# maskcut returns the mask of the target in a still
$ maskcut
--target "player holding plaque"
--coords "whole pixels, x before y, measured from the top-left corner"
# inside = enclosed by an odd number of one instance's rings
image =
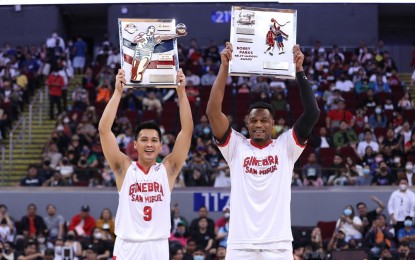
[[[295,67],[292,61],[294,57],[291,51],[286,52],[285,47],[291,49],[296,43],[296,10],[271,9],[233,6],[232,9],[231,42],[234,48],[233,58],[229,65],[229,72],[231,76],[239,75],[243,76],[258,75],[291,79],[295,79]],[[277,47],[278,52],[274,52],[275,47]]]
[[[175,28],[173,20],[162,20],[148,19],[144,20],[138,19],[119,19],[120,38],[122,59],[122,67],[126,73],[127,87],[139,86],[140,87],[175,87],[175,76],[177,73],[178,66],[177,45],[176,38],[187,35],[187,30],[185,24],[178,24]]]

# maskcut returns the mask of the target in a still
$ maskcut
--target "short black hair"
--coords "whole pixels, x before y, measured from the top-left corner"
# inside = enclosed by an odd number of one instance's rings
[[[357,208],[361,205],[365,205],[363,206],[367,207],[365,203],[364,202],[360,202],[356,204],[356,208]]]
[[[135,140],[137,140],[138,136],[141,131],[141,130],[146,129],[152,129],[157,131],[159,138],[160,142],[161,140],[161,131],[159,125],[153,120],[149,120],[151,121],[145,121],[139,124],[136,128],[134,135]]]
[[[259,101],[260,102],[256,102],[249,107],[248,114],[254,109],[265,109],[269,110],[271,116],[274,118],[274,109],[272,105],[271,104]]]

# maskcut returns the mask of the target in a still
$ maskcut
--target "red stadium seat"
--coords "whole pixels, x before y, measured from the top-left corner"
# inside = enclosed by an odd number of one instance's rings
[[[323,241],[330,240],[335,230],[336,225],[336,221],[318,221],[317,224],[317,228],[318,226],[321,230],[321,233]]]

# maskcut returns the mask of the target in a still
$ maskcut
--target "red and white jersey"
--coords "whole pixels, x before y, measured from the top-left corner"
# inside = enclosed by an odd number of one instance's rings
[[[306,146],[299,143],[293,129],[288,130],[276,139],[270,140],[269,144],[263,147],[259,147],[239,133],[232,129],[225,143],[218,146],[225,159],[229,164],[231,176],[230,221],[228,244],[228,249],[285,249],[292,250],[292,241],[290,205],[291,199],[291,183],[294,164]]]
[[[168,180],[167,172],[163,164],[159,163],[152,166],[148,172],[144,172],[142,167],[136,162],[133,162],[128,169],[121,189],[119,192],[119,202],[115,222],[115,234],[122,239],[132,241],[143,241],[161,239],[168,239],[170,235],[171,222],[170,221],[170,209],[171,193]]]

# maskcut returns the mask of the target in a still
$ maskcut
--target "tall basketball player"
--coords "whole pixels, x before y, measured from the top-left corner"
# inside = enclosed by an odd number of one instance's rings
[[[120,260],[143,259],[169,259],[168,239],[170,235],[170,197],[175,181],[188,154],[193,130],[193,123],[190,105],[185,92],[185,76],[180,69],[177,75],[177,80],[180,84],[177,90],[181,127],[171,154],[165,157],[161,163],[156,163],[157,156],[162,146],[161,139],[161,133],[158,125],[151,121],[143,122],[136,128],[134,145],[139,155],[138,161],[132,161],[120,151],[111,129],[123,91],[123,86],[126,82],[124,71],[120,69],[116,77],[115,90],[103,113],[102,117],[99,123],[99,132],[104,155],[115,175],[119,198],[119,202],[115,224],[115,233],[117,237],[114,249],[114,259]]]
[[[273,114],[273,108],[270,104],[259,102],[252,105],[248,112],[248,129],[251,140],[232,129],[226,116],[222,113],[221,109],[228,72],[229,61],[232,56],[232,45],[229,42],[221,53],[221,64],[218,76],[212,88],[207,107],[207,112],[218,147],[229,165],[231,174],[230,221],[227,252],[226,259],[243,259],[282,260],[293,259],[290,210],[291,190],[291,181],[294,164],[304,149],[308,138],[319,116],[319,110],[312,90],[303,70],[302,64],[305,57],[297,44],[293,49],[296,72],[296,77],[299,84],[301,98],[304,109],[303,113],[291,129],[282,134],[276,139],[271,139],[271,134],[274,123]]]

